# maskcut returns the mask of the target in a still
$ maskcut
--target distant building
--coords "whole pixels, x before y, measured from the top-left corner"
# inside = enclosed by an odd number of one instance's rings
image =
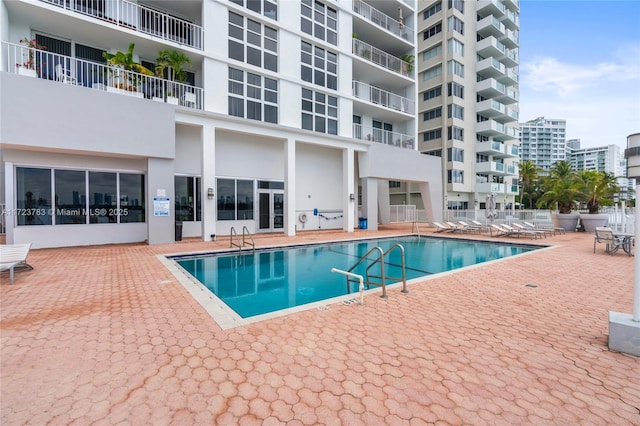
[[[569,154],[567,160],[569,160],[575,170],[593,170],[603,172],[611,173],[617,176],[626,176],[626,163],[622,149],[616,145],[609,145],[607,146],[577,149],[569,149]]]
[[[546,119],[542,117],[537,118],[520,124],[521,147],[521,161],[530,160],[543,170],[543,174],[548,174],[550,168],[554,163],[567,159],[566,124],[566,120],[558,119]],[[580,140],[572,140],[572,144],[579,144]]]

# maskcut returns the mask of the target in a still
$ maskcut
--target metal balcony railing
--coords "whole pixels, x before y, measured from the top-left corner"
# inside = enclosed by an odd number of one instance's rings
[[[125,0],[40,0],[40,1],[111,23],[116,26],[123,27],[166,40],[201,50],[203,49],[203,28],[190,22],[150,8]]]
[[[353,11],[360,16],[371,22],[396,35],[409,41],[409,36],[413,34],[413,29],[405,25],[404,22],[394,19],[364,2],[360,0],[353,0]]]
[[[401,59],[391,55],[360,40],[353,38],[353,53],[362,58],[389,70],[405,76],[413,76],[413,66],[407,62]]]
[[[355,123],[353,125],[353,138],[361,140],[364,140],[381,143],[388,145],[410,149],[414,149],[415,143],[415,138],[408,135],[363,125]]]
[[[411,114],[415,114],[415,101],[401,96],[358,81],[352,81],[353,95],[357,98],[377,104],[392,109]]]
[[[195,109],[203,109],[203,92],[201,88],[178,82],[147,75],[117,67],[75,58],[11,43],[1,42],[2,49],[0,69],[6,72],[25,75],[66,84],[162,102],[174,104]]]

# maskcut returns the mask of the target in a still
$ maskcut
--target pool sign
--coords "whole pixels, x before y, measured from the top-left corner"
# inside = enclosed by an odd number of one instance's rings
[[[170,197],[153,197],[153,204],[154,216],[158,216],[162,217],[163,216],[167,217],[170,216]]]

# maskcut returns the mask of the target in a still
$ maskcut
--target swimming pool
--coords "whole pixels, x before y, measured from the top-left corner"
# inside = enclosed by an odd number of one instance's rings
[[[347,270],[371,249],[378,246],[385,252],[395,244],[401,244],[404,248],[407,280],[439,273],[527,252],[541,247],[532,246],[430,237],[402,237],[393,238],[339,242],[285,248],[258,250],[254,253],[250,252],[178,256],[172,258],[182,269],[214,294],[242,318],[247,318],[328,299],[358,291],[358,283],[352,283],[348,290],[346,276],[330,272],[332,268]],[[390,277],[401,277],[401,250],[392,250],[385,258],[385,276]],[[368,263],[364,262],[352,272],[365,276]],[[370,273],[377,274],[380,270],[377,264]],[[397,281],[387,281],[387,286]]]

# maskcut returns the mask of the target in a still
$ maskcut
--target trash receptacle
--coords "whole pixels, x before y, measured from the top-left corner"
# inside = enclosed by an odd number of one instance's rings
[[[181,221],[176,221],[175,224],[175,241],[181,241],[182,239],[182,232],[183,222]]]
[[[362,229],[367,229],[367,218],[365,217],[359,217],[359,228]]]

